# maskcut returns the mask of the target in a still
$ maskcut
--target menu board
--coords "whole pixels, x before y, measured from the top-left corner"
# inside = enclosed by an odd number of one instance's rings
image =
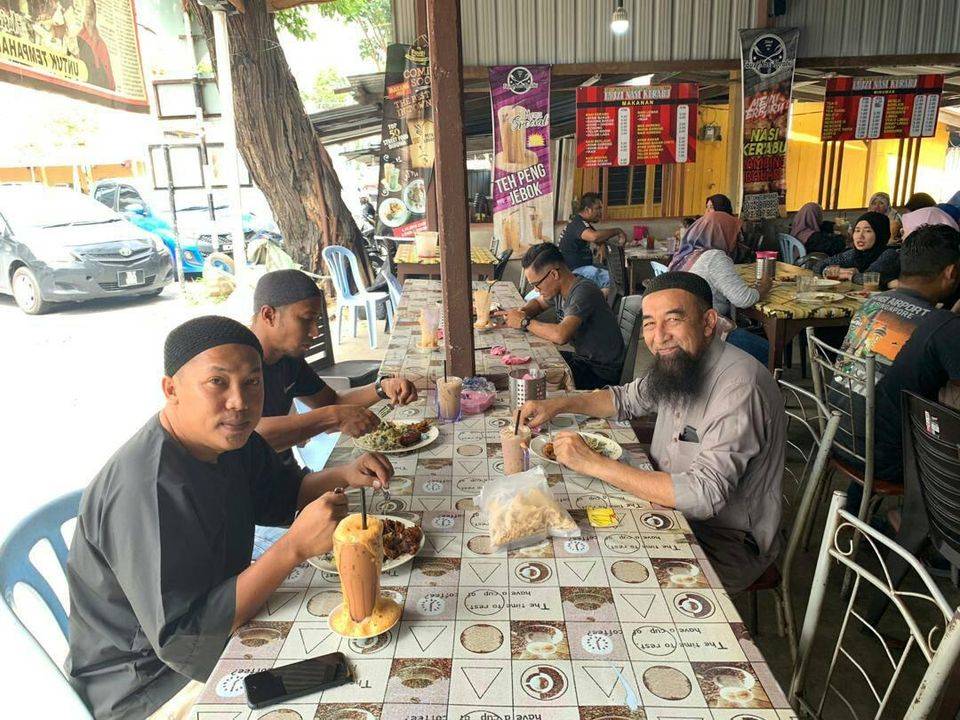
[[[578,88],[576,92],[577,167],[600,167],[695,162],[699,89],[696,82],[645,86],[598,86]]]
[[[884,139],[898,139],[914,137],[931,137],[935,135],[937,119],[943,85],[943,76],[930,74],[905,77],[835,77],[827,80],[821,135],[822,141]]]
[[[381,229],[398,237],[408,237],[426,228],[427,193],[432,177],[434,158],[434,129],[432,113],[428,50],[426,46],[394,44],[388,47],[380,151],[380,172],[378,190],[377,213]]]

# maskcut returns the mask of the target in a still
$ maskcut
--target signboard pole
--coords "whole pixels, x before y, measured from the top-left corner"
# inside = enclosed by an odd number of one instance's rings
[[[212,10],[217,66],[218,86],[221,104],[221,120],[224,132],[224,160],[231,211],[229,215],[230,232],[233,239],[233,251],[235,267],[235,276],[239,282],[246,272],[246,252],[243,228],[235,115],[229,42],[226,11],[220,10]]]
[[[175,267],[181,292],[182,294],[184,290],[184,283],[183,256],[180,235],[178,225],[175,198],[175,192],[170,159],[170,149],[168,144],[164,144],[162,148],[166,170],[168,197],[175,240]]]

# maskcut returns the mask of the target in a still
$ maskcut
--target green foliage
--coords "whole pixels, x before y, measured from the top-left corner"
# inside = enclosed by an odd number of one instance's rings
[[[317,6],[317,10],[322,16],[357,25],[365,37],[360,41],[359,50],[361,57],[373,61],[380,70],[385,66],[386,48],[390,41],[392,13],[390,0],[336,0],[335,2],[323,3]]]
[[[305,12],[308,6],[302,6],[279,11],[275,16],[275,22],[278,27],[283,29],[299,41],[315,40],[315,34],[311,32]]]
[[[316,76],[312,90],[300,92],[305,106],[312,110],[322,111],[345,105],[351,102],[353,97],[348,93],[335,93],[336,89],[346,87],[349,83],[333,68],[328,68],[319,72]]]

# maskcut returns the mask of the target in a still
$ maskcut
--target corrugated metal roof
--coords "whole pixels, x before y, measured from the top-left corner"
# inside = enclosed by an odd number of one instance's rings
[[[647,62],[694,60],[731,60],[739,58],[737,29],[754,26],[757,0],[625,0],[631,24],[629,33],[619,38],[608,29],[614,4],[612,0],[460,0],[461,10],[464,66],[522,63]],[[960,53],[960,14],[957,0],[787,0],[787,14],[773,20],[776,27],[800,26],[800,57],[847,57],[941,53]],[[415,0],[394,0],[394,36],[398,42],[412,42],[415,35]]]

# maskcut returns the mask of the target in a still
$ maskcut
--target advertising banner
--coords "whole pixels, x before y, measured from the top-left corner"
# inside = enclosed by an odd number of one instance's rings
[[[743,199],[740,212],[742,219],[753,220],[777,217],[784,211],[786,199],[786,152],[793,79],[798,45],[799,30],[795,28],[777,29],[740,30],[743,103],[743,142],[742,155]]]
[[[525,66],[497,66],[489,68],[494,143],[493,199],[494,236],[501,239],[501,250],[512,249],[515,255],[522,255],[531,245],[553,240],[553,192],[550,159],[550,65]]]
[[[434,159],[434,128],[432,116],[428,47],[424,44],[413,45],[393,44],[388,47],[385,77],[377,209],[378,220],[385,228],[384,233],[399,237],[409,237],[422,230],[426,230],[427,190],[432,178]]]
[[[935,136],[944,76],[931,74],[918,76],[864,77],[834,77],[827,80],[821,135],[822,141],[889,139]]]
[[[0,0],[0,80],[30,85],[116,108],[147,113],[149,109],[140,57],[133,0]]]
[[[582,168],[694,162],[696,157],[697,115],[699,89],[696,82],[645,86],[597,86],[577,88],[576,95],[577,166]]]

